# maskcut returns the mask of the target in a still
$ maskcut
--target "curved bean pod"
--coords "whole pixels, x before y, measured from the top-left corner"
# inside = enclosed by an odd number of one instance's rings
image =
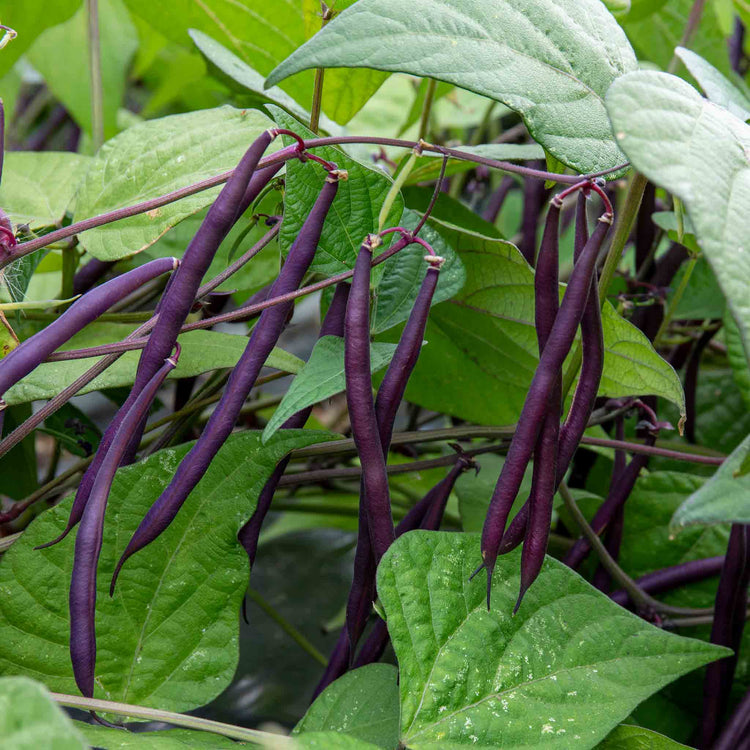
[[[96,651],[95,618],[97,567],[102,544],[104,516],[111,485],[129,440],[130,432],[148,411],[152,402],[168,373],[177,365],[179,350],[172,357],[168,358],[143,389],[122,422],[122,428],[113,441],[97,475],[82,517],[75,544],[74,560],[69,597],[70,623],[70,652],[75,680],[81,693],[87,697],[93,697]]]
[[[0,362],[0,395],[32,371],[60,346],[107,310],[115,303],[140,287],[146,282],[178,267],[179,263],[176,258],[164,258],[152,261],[122,275],[96,288],[74,302],[64,313],[38,333],[23,342],[4,357]]]
[[[390,503],[390,497],[383,448],[373,399],[370,363],[370,272],[373,250],[381,240],[375,235],[370,235],[361,245],[355,265],[345,319],[345,365],[346,397],[350,418],[352,434],[362,467],[362,484],[361,507],[364,507],[372,548],[377,563],[395,538]]]
[[[111,590],[113,591],[120,569],[128,558],[158,537],[171,522],[190,493],[205,473],[212,460],[231,432],[241,408],[254,384],[261,369],[280,336],[293,302],[272,306],[264,310],[252,332],[244,353],[229,378],[223,395],[199,439],[179,466],[171,483],[150,509],[135,532],[115,569]],[[337,192],[340,174],[336,172],[328,175],[320,194],[292,246],[282,269],[273,286],[270,296],[280,296],[296,289],[301,282],[314,257],[326,216]]]
[[[612,222],[612,214],[606,214],[599,218],[599,224],[584,248],[578,263],[574,267],[563,300],[531,383],[520,417],[489,507],[483,528],[481,546],[483,562],[481,567],[486,568],[488,575],[488,600],[491,589],[491,578],[509,512],[517,493],[545,417],[550,398],[564,360],[569,351],[586,304],[592,276],[599,250]]]
[[[721,573],[715,601],[714,616],[710,639],[712,643],[730,648],[734,651],[732,655],[710,663],[706,668],[703,701],[703,714],[700,732],[700,748],[711,747],[727,705],[737,663],[740,644],[745,623],[750,575],[750,527],[746,525],[732,524],[725,561]]]

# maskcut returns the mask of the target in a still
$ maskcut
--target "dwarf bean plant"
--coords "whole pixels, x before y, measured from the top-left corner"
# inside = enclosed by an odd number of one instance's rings
[[[276,748],[623,748],[750,749],[750,630],[746,628],[750,574],[750,54],[748,5],[730,0],[336,0],[156,2],[141,0],[0,1],[0,748],[222,748],[242,744]]]

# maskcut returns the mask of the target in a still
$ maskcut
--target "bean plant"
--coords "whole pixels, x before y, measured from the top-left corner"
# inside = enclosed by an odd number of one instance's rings
[[[739,0],[335,0],[157,2],[142,0],[0,0],[0,748],[225,748],[243,744],[275,748],[623,748],[750,749],[748,586],[750,579],[750,126],[748,6]]]

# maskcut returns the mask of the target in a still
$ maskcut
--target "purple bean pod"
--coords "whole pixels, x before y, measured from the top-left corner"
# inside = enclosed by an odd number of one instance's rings
[[[748,690],[725,725],[720,734],[712,746],[712,750],[747,750],[748,732],[748,728],[750,725],[750,690]]]
[[[714,557],[690,561],[652,572],[641,577],[636,582],[641,589],[650,594],[657,594],[718,575],[721,571],[725,559],[722,555]],[[611,599],[622,606],[626,606],[631,603],[628,593],[624,590],[618,590],[611,594]]]
[[[519,596],[513,612],[519,608],[525,593],[541,571],[547,547],[551,522],[552,502],[556,486],[556,475],[561,395],[561,376],[559,372],[551,393],[550,402],[534,450],[533,474],[531,492],[527,501],[528,513],[521,563],[521,580]],[[535,323],[540,357],[547,342],[559,309],[559,226],[561,201],[555,197],[550,204],[542,240],[536,263],[535,280]]]
[[[75,273],[73,281],[73,293],[77,296],[88,291],[116,265],[116,261],[102,261],[96,258],[92,258]]]
[[[59,347],[87,325],[92,322],[119,300],[125,297],[148,281],[177,268],[179,263],[176,258],[164,258],[149,262],[98,287],[77,300],[59,317],[38,333],[23,342],[4,357],[0,362],[0,395],[4,394],[9,388],[31,372]]]
[[[216,199],[184,253],[178,273],[171,277],[155,310],[158,314],[157,322],[141,355],[134,384],[129,395],[105,431],[93,460],[84,474],[79,484],[68,527],[59,538],[48,544],[59,542],[79,520],[100,467],[115,436],[121,428],[122,421],[137,397],[144,383],[148,381],[175,345],[178,333],[192,307],[200,282],[222,241],[239,217],[238,210],[253,185],[258,194],[275,173],[269,170],[266,176],[260,177],[267,170],[260,170],[254,183],[251,177],[260,158],[275,135],[274,131],[265,131],[249,148]],[[132,432],[129,445],[123,456],[123,464],[132,461],[143,432],[146,416]]]
[[[700,733],[699,748],[711,748],[726,709],[737,663],[739,649],[745,622],[748,598],[748,584],[750,577],[750,525],[732,524],[725,562],[721,572],[715,601],[713,622],[710,641],[714,644],[730,648],[734,651],[732,655],[710,663],[706,669],[703,698],[703,712]]]
[[[172,521],[186,499],[205,473],[214,457],[231,432],[241,409],[265,362],[278,340],[293,303],[274,305],[264,310],[253,330],[243,355],[229,377],[224,393],[200,437],[178,468],[171,483],[150,509],[135,532],[116,567],[112,582],[112,592],[121,567],[130,556],[157,538]],[[273,286],[270,296],[279,296],[297,290],[314,257],[325,219],[336,195],[340,178],[345,178],[345,174],[337,171],[328,175],[319,196],[291,247],[283,267]]]
[[[491,578],[508,515],[519,489],[525,469],[530,459],[564,360],[570,349],[585,307],[598,252],[612,222],[612,215],[607,213],[600,217],[598,225],[585,247],[578,262],[574,267],[558,313],[534,375],[488,510],[483,529],[481,546],[483,562],[481,567],[486,568],[488,577],[488,605],[491,588]]]
[[[254,564],[257,551],[258,541],[262,525],[270,507],[272,499],[281,478],[291,458],[285,457],[278,465],[261,491],[254,513],[239,531],[238,538],[248,555],[251,570]],[[343,282],[337,285],[332,301],[320,329],[319,338],[326,336],[336,336],[343,339],[344,329],[344,320],[350,285]],[[294,429],[304,427],[312,411],[311,406],[293,415],[281,425],[283,429]]]
[[[427,255],[425,259],[429,265],[413,307],[403,331],[393,357],[387,369],[376,396],[375,409],[379,428],[380,442],[385,455],[389,450],[396,414],[404,395],[410,377],[418,359],[424,339],[426,327],[432,301],[438,282],[440,270],[444,262],[443,257]]]
[[[130,432],[147,411],[168,373],[176,366],[179,353],[179,348],[172,357],[166,359],[162,366],[142,390],[122,422],[122,429],[116,436],[98,473],[82,517],[75,544],[74,560],[69,597],[70,621],[70,652],[75,680],[83,696],[93,697],[96,654],[95,622],[97,567],[102,544],[104,517],[110,489],[122,456],[127,447]]]
[[[373,249],[380,243],[380,238],[370,234],[361,245],[355,265],[345,319],[345,363],[346,397],[350,418],[352,434],[362,467],[362,483],[361,504],[364,508],[375,562],[379,561],[394,539],[394,532],[384,454],[372,392],[370,360],[370,273]]]

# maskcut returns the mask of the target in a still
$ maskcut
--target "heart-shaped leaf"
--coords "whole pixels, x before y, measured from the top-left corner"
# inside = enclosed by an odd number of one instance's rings
[[[418,750],[443,746],[485,748],[512,747],[591,747],[627,716],[638,703],[679,676],[728,653],[725,649],[664,632],[621,608],[557,560],[548,557],[540,577],[529,590],[517,615],[512,614],[519,587],[519,551],[498,559],[492,582],[492,610],[487,612],[484,580],[468,578],[480,559],[479,535],[416,531],[405,534],[391,546],[378,568],[378,593],[386,614],[390,636],[399,662],[401,701],[401,744]]]
[[[398,0],[359,0],[278,66],[266,80],[269,87],[303,69],[365,66],[387,71],[408,73],[449,82],[499,101],[520,113],[533,137],[560,160],[580,172],[592,172],[613,167],[625,161],[614,140],[602,99],[614,79],[636,68],[636,58],[622,29],[599,0],[497,0],[489,4],[480,0],[463,0],[459,5],[445,0],[419,0],[406,4]]]

